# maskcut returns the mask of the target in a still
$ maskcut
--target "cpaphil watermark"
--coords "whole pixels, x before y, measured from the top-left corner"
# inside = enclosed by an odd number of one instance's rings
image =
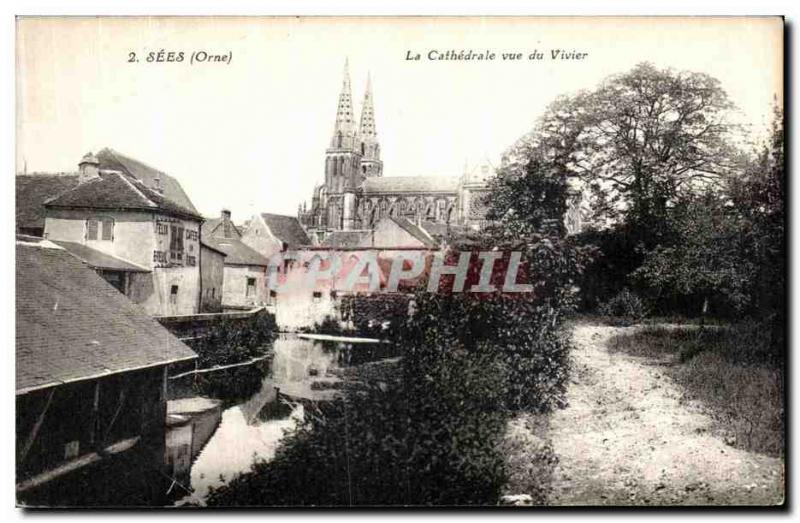
[[[527,282],[527,265],[518,251],[470,251],[452,252],[400,249],[366,249],[342,251],[310,250],[280,252],[270,258],[267,273],[267,285],[269,290],[277,293],[310,290],[327,289],[344,292],[396,292],[413,288],[426,290],[431,293],[488,293],[492,292],[517,293],[532,292],[533,286]]]

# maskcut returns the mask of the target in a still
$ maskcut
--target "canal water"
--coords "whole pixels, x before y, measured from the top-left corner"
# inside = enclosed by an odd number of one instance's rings
[[[221,486],[238,474],[249,471],[255,460],[271,460],[285,434],[304,418],[304,403],[310,401],[326,401],[336,397],[343,378],[337,369],[396,356],[395,346],[384,343],[351,343],[305,339],[292,334],[280,334],[272,345],[272,357],[255,364],[263,374],[260,390],[248,399],[229,406],[223,406],[220,401],[203,398],[188,398],[172,403],[171,414],[172,422],[167,435],[167,460],[173,464],[173,474],[180,484],[173,495],[179,505],[187,503],[201,503],[211,488]],[[186,496],[187,487],[194,492]]]

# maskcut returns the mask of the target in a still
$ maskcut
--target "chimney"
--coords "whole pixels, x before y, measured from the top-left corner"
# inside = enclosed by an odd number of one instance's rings
[[[155,178],[154,181],[154,190],[158,193],[163,195],[163,186],[162,186],[160,174],[157,173]]]
[[[223,208],[221,211],[221,215],[223,230],[223,238],[230,238],[234,237],[233,231],[233,227],[231,221],[231,211]]]
[[[79,167],[79,183],[84,183],[99,177],[99,160],[91,152],[87,152],[82,158],[78,165]]]

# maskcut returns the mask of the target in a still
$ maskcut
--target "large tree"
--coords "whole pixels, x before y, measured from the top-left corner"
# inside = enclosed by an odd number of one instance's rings
[[[731,168],[733,155],[728,139],[733,128],[728,118],[733,106],[717,80],[706,74],[659,69],[645,62],[625,73],[608,77],[597,89],[559,98],[551,104],[532,133],[523,140],[542,153],[545,162],[568,178],[581,180],[592,192],[596,218],[628,223],[648,248],[659,243],[667,208],[683,194],[714,183]]]

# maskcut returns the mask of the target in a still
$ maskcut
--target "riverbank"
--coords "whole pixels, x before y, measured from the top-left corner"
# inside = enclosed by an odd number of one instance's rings
[[[711,430],[715,424],[707,406],[687,399],[685,391],[665,373],[664,363],[653,357],[637,356],[610,350],[609,343],[614,336],[630,332],[630,329],[583,323],[573,326],[573,371],[567,393],[568,408],[553,412],[546,433],[557,460],[545,504],[551,505],[771,505],[783,503],[784,495],[784,464],[782,459],[733,447]]]

